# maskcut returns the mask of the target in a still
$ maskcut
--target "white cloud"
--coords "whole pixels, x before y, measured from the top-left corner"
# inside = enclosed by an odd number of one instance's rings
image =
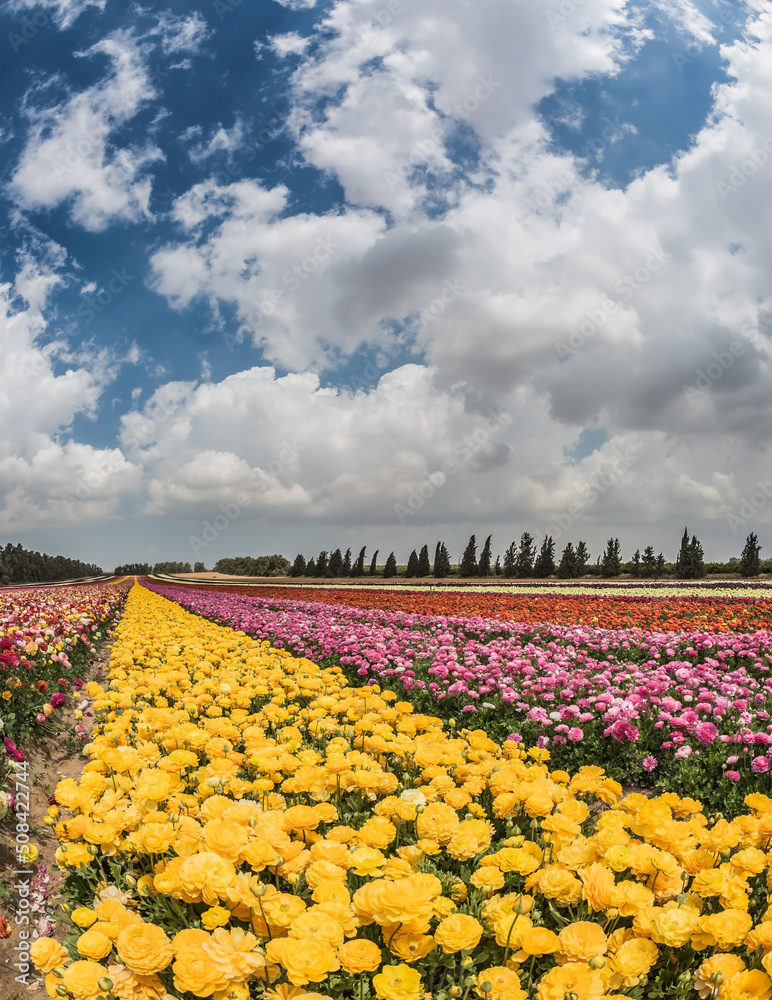
[[[305,10],[314,8],[317,4],[317,0],[276,0],[276,2],[291,10]]]
[[[141,469],[125,459],[120,450],[63,440],[78,414],[93,420],[104,388],[114,379],[119,361],[108,351],[85,347],[73,351],[65,341],[49,338],[44,312],[50,295],[61,282],[56,270],[64,263],[64,251],[52,244],[26,253],[14,284],[0,284],[0,365],[5,375],[4,391],[0,396],[0,525],[6,534],[45,524],[72,524],[117,517],[122,493],[139,488]]]
[[[151,181],[146,168],[163,158],[162,150],[148,142],[134,145],[115,145],[110,136],[133,118],[144,104],[155,96],[140,44],[128,32],[117,32],[92,46],[85,56],[104,55],[113,63],[110,74],[96,85],[50,104],[50,95],[62,82],[52,79],[42,90],[27,95],[26,110],[30,123],[27,141],[11,180],[10,191],[23,208],[52,208],[63,203],[68,203],[73,220],[88,230],[102,230],[114,219],[136,220],[149,217]]]
[[[53,16],[58,26],[63,29],[69,28],[84,10],[90,7],[95,7],[101,12],[105,7],[107,0],[8,0],[8,9],[12,11],[28,10],[39,7],[44,7],[53,10]]]
[[[296,32],[288,32],[283,34],[274,36],[270,39],[271,47],[276,54],[282,58],[291,55],[299,55],[305,52],[309,44],[310,39],[301,35]]]
[[[164,248],[153,259],[156,288],[181,309],[199,295],[236,305],[243,320],[258,309],[255,339],[270,360],[301,371],[361,342],[377,342],[395,322],[413,331],[431,369],[406,367],[386,378],[371,396],[347,400],[308,382],[263,386],[267,399],[293,398],[281,427],[317,426],[328,472],[321,478],[305,452],[296,478],[280,482],[281,489],[301,488],[307,517],[383,523],[383,497],[416,488],[441,458],[443,445],[493,406],[502,405],[517,416],[491,461],[439,494],[426,516],[457,523],[466,514],[531,523],[560,515],[604,464],[629,451],[636,456],[632,471],[602,493],[581,523],[654,526],[666,519],[702,518],[726,534],[726,514],[747,494],[767,459],[772,428],[769,398],[771,313],[759,320],[759,308],[772,308],[766,276],[772,265],[772,98],[772,14],[760,5],[745,39],[722,48],[731,82],[715,87],[715,110],[687,151],[618,191],[584,175],[572,156],[555,152],[530,108],[567,60],[576,75],[613,72],[620,58],[621,4],[588,4],[545,36],[543,4],[517,10],[522,59],[505,67],[492,26],[505,38],[490,2],[474,27],[457,8],[421,27],[428,9],[418,1],[352,47],[366,15],[360,3],[336,4],[325,23],[340,34],[297,72],[295,124],[302,149],[343,183],[351,202],[390,210],[396,222],[385,229],[376,215],[351,208],[336,218],[284,215],[286,193],[250,182],[226,187],[200,184],[177,202],[175,214],[189,235],[181,246]],[[452,180],[452,197],[443,213],[424,212],[427,185],[419,170],[391,189],[377,177],[439,117],[433,107],[450,115],[465,85],[489,72],[502,81],[504,104],[491,102],[472,123],[481,143],[481,174]],[[203,395],[192,388],[173,441],[191,440],[188,464],[200,453],[218,454],[217,436],[194,418],[203,399],[229,398],[223,412],[238,412],[237,391],[227,382]],[[311,246],[325,224],[333,225],[342,250],[291,296],[281,274]],[[182,511],[196,492],[174,493],[172,471],[154,477],[153,510]],[[565,456],[585,426],[604,428],[610,441],[578,464]],[[344,82],[348,93],[317,121],[311,112],[311,93],[331,93]],[[229,440],[228,452],[253,471],[260,462]],[[714,374],[707,389],[686,393],[710,367]],[[407,394],[431,417],[427,436]],[[438,145],[425,154],[442,171],[443,149]],[[699,38],[700,21],[684,6],[691,32]],[[579,47],[570,58],[565,49],[571,32]],[[381,68],[363,70],[364,62],[378,54]],[[611,144],[619,135],[613,128],[598,141]],[[559,354],[575,329],[568,356]],[[272,308],[270,291],[284,295]],[[405,413],[411,434],[400,428]]]
[[[198,52],[203,42],[212,34],[200,12],[196,11],[191,14],[185,15],[174,15],[169,12],[165,12],[160,15],[155,33],[160,34],[162,50],[165,55],[182,52],[193,53]]]
[[[331,352],[323,344],[348,352],[374,331],[371,307],[369,327],[364,309],[350,319],[346,285],[351,269],[357,270],[360,258],[374,246],[383,228],[383,219],[371,212],[353,211],[324,215],[283,215],[289,193],[283,186],[267,190],[256,182],[245,180],[221,187],[211,181],[199,184],[175,202],[173,215],[186,233],[185,241],[165,246],[152,255],[153,287],[176,308],[184,308],[199,296],[209,299],[216,311],[220,302],[235,305],[245,336],[264,346],[267,356],[292,369],[323,363]]]

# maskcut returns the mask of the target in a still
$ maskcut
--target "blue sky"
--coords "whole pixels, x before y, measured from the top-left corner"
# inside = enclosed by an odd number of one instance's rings
[[[115,0],[9,0],[0,13],[0,215],[1,338],[7,387],[0,399],[1,539],[101,562],[197,558],[211,565],[221,556],[368,545],[406,557],[413,545],[491,532],[500,551],[524,530],[587,543],[596,555],[611,532],[630,550],[649,544],[675,551],[685,522],[717,559],[739,553],[746,533],[772,521],[767,502],[748,507],[768,455],[768,211],[771,12],[761,0],[735,4],[670,0],[641,4],[615,0],[449,0],[440,11],[426,0],[401,0],[391,6],[359,0],[118,4]]]

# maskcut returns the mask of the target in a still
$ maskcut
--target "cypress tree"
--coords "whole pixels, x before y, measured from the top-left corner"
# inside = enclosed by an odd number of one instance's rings
[[[352,567],[351,562],[351,547],[347,548],[347,549],[343,559],[342,572],[342,576],[347,577],[351,576],[351,571]]]
[[[476,542],[475,535],[472,535],[463,554],[458,574],[462,577],[472,577],[478,575],[478,567],[476,555]]]
[[[642,562],[640,550],[636,549],[631,561],[631,565],[632,575],[637,578],[641,575],[641,570]]]
[[[406,578],[412,578],[418,576],[418,556],[415,549],[410,554],[407,565],[405,575]]]
[[[370,571],[369,576],[375,576],[377,572],[377,557],[380,550],[376,550],[373,556],[370,567]]]
[[[313,557],[308,561],[306,569],[306,576],[311,577],[316,577],[316,563]]]
[[[758,539],[755,533],[751,532],[747,537],[745,545],[740,558],[740,572],[742,576],[747,577],[758,576],[760,572],[760,555],[761,547],[758,543]]]
[[[573,579],[576,575],[576,554],[572,543],[568,541],[562,553],[560,563],[558,567],[558,576],[564,579]]]
[[[583,576],[590,558],[590,554],[584,541],[580,541],[577,546],[575,552],[576,577]]]
[[[641,573],[644,578],[649,578],[654,577],[657,571],[657,559],[654,554],[653,547],[649,545],[644,550],[641,565]]]
[[[486,540],[479,559],[478,570],[479,576],[486,577],[490,575],[491,555],[491,535],[489,535]]]
[[[443,542],[438,542],[435,553],[435,558],[433,571],[435,578],[442,578],[446,577],[450,574],[451,566],[449,553],[446,546]]]
[[[501,576],[502,572],[501,563],[501,557],[497,554],[494,570],[494,574],[496,577]]]
[[[555,573],[554,551],[555,545],[552,536],[545,536],[540,550],[533,567],[533,575],[537,578],[545,578]]]
[[[519,549],[517,555],[515,569],[516,571],[515,575],[519,578],[525,578],[533,575],[533,571],[536,551],[533,537],[528,532],[524,532],[521,537]]]
[[[324,577],[328,576],[329,570],[329,560],[327,551],[323,549],[320,553],[316,563],[316,570],[315,575],[318,577]]]
[[[620,575],[621,571],[621,561],[620,554],[621,550],[620,543],[618,538],[610,538],[607,543],[606,549],[603,555],[601,563],[601,572],[604,577],[614,577]]]
[[[663,575],[665,571],[666,562],[664,556],[662,552],[660,552],[656,559],[656,576],[659,577]]]
[[[425,577],[430,575],[431,571],[431,567],[429,559],[428,546],[424,545],[421,550],[418,559],[418,563],[416,575],[418,577]]]
[[[384,578],[390,578],[397,575],[397,564],[394,552],[391,552],[387,559],[384,569],[384,573],[383,574]]]
[[[340,548],[337,548],[332,554],[330,558],[328,572],[329,576],[333,577],[337,577],[341,576],[343,565],[343,557]]]
[[[364,562],[366,547],[363,546],[355,563],[352,569],[352,577],[362,577],[364,574]]]
[[[307,568],[305,559],[302,554],[298,554],[295,559],[290,574],[293,577],[300,577],[306,575]]]
[[[506,578],[510,578],[516,576],[517,556],[517,543],[513,541],[505,551],[503,565],[503,573]]]

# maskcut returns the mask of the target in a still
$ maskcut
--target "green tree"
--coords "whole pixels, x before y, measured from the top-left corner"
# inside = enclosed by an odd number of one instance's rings
[[[654,577],[657,571],[657,559],[654,554],[653,547],[649,545],[644,550],[641,565],[641,575],[645,578],[650,578]]]
[[[306,576],[311,577],[316,577],[316,560],[312,557],[307,564],[306,572]]]
[[[386,561],[383,574],[384,578],[391,578],[397,575],[397,565],[394,552],[391,552]]]
[[[352,559],[351,548],[348,547],[344,556],[341,575],[345,577],[350,577],[352,568]]]
[[[199,561],[200,562],[195,562],[194,568],[193,572],[197,573],[201,573],[206,572],[206,568],[204,563]]]
[[[675,566],[676,577],[680,579],[695,579],[705,576],[706,572],[704,564],[704,554],[702,546],[694,534],[689,539],[688,528],[685,528]]]
[[[524,532],[521,536],[520,544],[517,554],[515,575],[519,578],[526,578],[533,575],[534,564],[536,555],[536,550],[533,537],[528,532]]]
[[[601,572],[602,576],[610,578],[620,575],[621,571],[621,550],[620,543],[618,538],[610,538],[607,543],[606,549],[601,560]]]
[[[478,568],[479,577],[487,577],[490,575],[491,561],[491,535],[489,535],[486,540],[479,559]]]
[[[298,554],[295,559],[290,572],[290,576],[295,577],[301,577],[306,575],[307,569],[306,560],[302,554]]]
[[[503,573],[506,578],[513,578],[516,574],[517,560],[518,550],[517,543],[513,541],[507,548],[504,555],[503,566]]]
[[[370,570],[369,575],[374,577],[377,573],[377,557],[380,550],[376,550],[373,556],[370,566]]]
[[[642,560],[640,550],[636,549],[631,561],[631,569],[633,577],[639,577],[641,573]]]
[[[476,555],[476,540],[475,535],[472,535],[462,556],[459,568],[459,575],[462,577],[472,577],[478,575],[478,567]]]
[[[576,554],[572,542],[569,541],[564,548],[557,571],[557,575],[561,578],[566,579],[572,579],[576,577]]]
[[[424,545],[420,551],[418,559],[418,563],[416,577],[425,577],[430,575],[431,571],[431,565],[429,559],[428,545]]]
[[[497,577],[502,575],[501,558],[499,555],[497,555],[494,570],[494,575]]]
[[[576,576],[580,577],[584,575],[586,570],[587,565],[590,559],[590,554],[584,541],[580,541],[576,548],[575,554]]]
[[[322,550],[317,558],[315,575],[318,577],[327,577],[329,574],[329,558],[326,550]]]
[[[417,576],[418,566],[418,556],[415,549],[411,551],[408,561],[405,574],[405,578],[412,578]]]
[[[656,559],[655,574],[658,578],[664,575],[666,564],[664,556],[662,552],[660,552]]]
[[[554,574],[555,570],[555,562],[554,558],[555,548],[555,544],[552,536],[545,536],[538,555],[534,563],[533,570],[534,577],[539,578],[546,578]]]
[[[436,546],[433,570],[435,578],[444,578],[451,574],[451,565],[449,553],[447,548],[443,542],[438,542]]]
[[[351,573],[352,577],[358,578],[364,576],[364,563],[366,548],[367,547],[363,546],[353,567]]]
[[[328,575],[331,577],[339,577],[342,575],[343,563],[343,557],[340,548],[337,548],[332,554],[329,562]]]
[[[755,533],[751,532],[747,537],[745,545],[741,554],[739,570],[743,577],[749,577],[758,576],[760,572],[760,555],[761,547],[758,543],[758,539]]]

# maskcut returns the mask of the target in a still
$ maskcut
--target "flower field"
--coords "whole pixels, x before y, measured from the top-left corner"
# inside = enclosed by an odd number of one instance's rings
[[[365,609],[453,617],[476,617],[533,624],[601,625],[606,628],[635,628],[666,631],[748,632],[772,628],[772,602],[769,589],[701,585],[681,588],[656,586],[609,585],[561,588],[523,585],[505,588],[462,586],[454,587],[442,586],[431,592],[427,586],[366,587],[304,586],[298,585],[247,587],[208,585],[205,591],[275,599],[290,599],[329,605],[348,605]],[[682,591],[676,596],[671,596],[674,589]]]
[[[111,586],[90,585],[7,590],[0,591],[0,729],[6,759],[24,760],[21,746],[33,731],[47,724],[79,689],[94,645],[116,615],[125,596],[127,585],[118,584]],[[0,764],[0,779],[4,773]]]
[[[555,762],[569,770],[591,762],[634,784],[696,795],[710,809],[729,813],[743,808],[744,795],[758,789],[772,792],[772,633],[766,630],[750,633],[671,631],[544,623],[533,625],[474,617],[441,616],[268,598],[258,595],[155,585],[156,590],[198,614],[327,665],[339,665],[354,682],[368,681],[391,685],[421,710],[482,727],[499,742],[512,733],[527,746],[549,747]],[[616,622],[616,610],[607,612]]]
[[[223,1000],[317,998],[548,1000],[661,997],[768,998],[772,993],[772,908],[768,906],[772,797],[754,791],[735,820],[706,816],[699,802],[672,792],[654,799],[629,793],[591,762],[571,772],[556,768],[548,750],[491,740],[484,730],[453,727],[378,685],[352,686],[337,666],[325,667],[247,634],[195,616],[150,589],[135,586],[117,628],[108,687],[91,686],[97,720],[82,780],[59,783],[52,812],[61,844],[56,861],[67,870],[70,930],[64,945],[41,937],[29,949],[52,997],[162,1000],[166,996]]]

